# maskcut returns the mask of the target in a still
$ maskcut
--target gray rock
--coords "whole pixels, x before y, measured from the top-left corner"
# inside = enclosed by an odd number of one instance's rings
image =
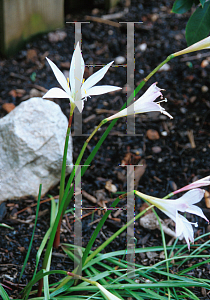
[[[0,120],[0,202],[9,199],[19,199],[23,197],[31,195],[37,198],[40,184],[42,183],[42,196],[52,187],[59,183],[60,179],[63,152],[68,121],[58,105],[51,101],[40,98],[32,98],[23,102],[7,115]],[[72,164],[72,140],[70,136],[67,160],[67,165]],[[67,166],[67,175],[71,172],[72,167]]]

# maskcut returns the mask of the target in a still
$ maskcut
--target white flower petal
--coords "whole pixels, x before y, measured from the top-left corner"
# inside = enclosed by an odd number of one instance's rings
[[[154,102],[145,103],[144,101],[142,104],[139,102],[134,102],[134,110],[136,114],[141,113],[143,113],[153,111],[161,111],[161,106]]]
[[[104,295],[110,300],[120,300],[120,298],[114,295],[107,290],[101,285],[98,283],[96,283],[97,286]]]
[[[82,98],[94,95],[99,95],[115,91],[120,89],[122,89],[116,86],[102,85],[104,86],[95,86],[91,88],[87,89],[89,90],[84,90],[82,86]]]
[[[198,189],[193,189],[189,191],[182,196],[178,199],[176,200],[177,204],[181,204],[180,205],[183,203],[188,205],[189,206],[196,203],[200,202],[204,195],[205,191],[201,189],[197,188]],[[186,210],[181,210],[181,206],[179,209],[180,211],[184,211]]]
[[[81,113],[84,107],[84,100],[77,100],[79,101],[75,101],[75,105],[76,105],[80,113]]]
[[[161,96],[161,98],[163,97],[161,92],[159,92],[163,89],[161,89],[156,86],[157,82],[155,83],[153,83],[140,98],[136,100],[136,102],[139,101],[144,101],[148,102],[153,101],[160,96]]]
[[[82,86],[83,90],[89,91],[87,90],[89,89],[100,81],[104,76],[114,61],[111,62],[98,71],[93,74],[86,80]]]
[[[161,111],[161,113],[165,114],[167,116],[171,119],[173,119],[173,115],[172,117],[168,112],[164,110],[165,111]]]
[[[68,99],[70,98],[68,94],[66,92],[59,88],[53,88],[49,90],[43,97],[44,98],[68,98]]]
[[[185,218],[181,215],[178,214],[180,225],[182,222],[182,227],[183,235],[187,243],[188,247],[189,250],[190,248],[190,243],[188,242],[194,242],[194,235],[193,228],[190,222]]]
[[[72,57],[69,73],[69,77],[71,90],[72,94],[73,94],[81,88],[81,84],[82,84],[85,65],[81,52],[79,44],[79,41],[76,46],[75,50]]]
[[[186,212],[194,214],[199,216],[203,218],[208,222],[210,221],[205,217],[205,214],[204,216],[203,211],[198,206],[192,205],[190,207],[186,209]]]
[[[176,214],[176,236],[179,237],[183,235],[183,229],[184,225],[182,219],[180,217],[181,215],[177,213]]]
[[[64,75],[52,61],[46,57],[47,60],[50,65],[57,80],[62,87],[66,92],[66,93],[70,95],[70,89],[68,87],[67,81]]]

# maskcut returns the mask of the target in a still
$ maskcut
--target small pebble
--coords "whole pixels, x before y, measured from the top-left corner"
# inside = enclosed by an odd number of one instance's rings
[[[155,252],[151,252],[150,251],[146,252],[146,254],[149,259],[153,259],[153,258],[158,256],[159,255]]]
[[[138,45],[137,50],[139,50],[143,52],[147,49],[147,44],[145,43],[141,43],[143,44]]]
[[[152,129],[148,129],[150,130],[147,130],[146,137],[147,135],[148,139],[152,140],[156,140],[160,138],[159,134],[156,130]]]
[[[185,107],[181,107],[180,110],[180,111],[182,114],[186,114],[187,110]]]
[[[92,15],[96,15],[99,14],[100,10],[98,8],[94,8],[92,11]]]
[[[2,109],[6,111],[8,113],[12,111],[15,107],[16,106],[12,103],[5,103],[2,105]]]
[[[170,180],[169,179],[169,183],[168,181],[170,187],[172,190],[173,191],[177,190],[177,186],[175,182]]]
[[[162,131],[161,134],[163,136],[167,136],[168,135],[167,131]]]
[[[64,31],[55,31],[57,32],[52,32],[48,33],[48,38],[49,42],[54,43],[58,43],[56,42],[62,41],[67,37],[67,33]]]
[[[163,161],[163,159],[162,158],[158,158],[158,163],[164,162]]]
[[[186,64],[189,68],[193,68],[193,64],[190,62],[186,62]]]
[[[209,64],[209,61],[207,60],[203,60],[201,64],[201,67],[204,68]]]
[[[125,63],[126,60],[125,57],[121,56],[119,56],[115,58],[115,63],[117,64],[121,64]]]
[[[208,87],[204,85],[203,87],[202,85],[201,91],[204,93],[208,92],[209,88]]]
[[[185,37],[181,34],[176,34],[174,37],[175,39],[179,41],[180,40],[184,38]]]
[[[112,185],[111,181],[107,181],[105,185],[105,188],[109,191],[115,193],[117,192],[117,188],[113,183]]]
[[[166,63],[167,64],[165,64],[157,71],[160,72],[165,71],[169,71],[170,69],[170,65]]]
[[[30,98],[37,97],[41,97],[45,94],[44,93],[34,88],[33,87],[30,91],[29,96],[30,94]]]
[[[155,147],[152,147],[152,152],[155,153],[160,153],[162,151],[161,147],[157,146],[153,146]]]
[[[23,253],[24,252],[27,250],[23,247],[18,247],[19,251]]]
[[[159,18],[159,14],[157,13],[155,13],[151,15],[151,19],[153,23],[154,22]]]
[[[194,103],[197,98],[196,96],[192,96],[189,101],[191,102],[189,103]]]

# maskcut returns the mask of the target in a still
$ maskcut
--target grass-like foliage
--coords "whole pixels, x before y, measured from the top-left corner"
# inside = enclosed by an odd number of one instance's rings
[[[210,291],[210,280],[203,278],[197,278],[191,275],[191,271],[197,268],[201,268],[210,262],[209,254],[210,248],[210,241],[209,239],[204,243],[199,244],[199,240],[209,236],[209,234],[205,234],[195,239],[195,244],[191,253],[188,252],[187,245],[178,245],[176,239],[172,246],[166,246],[164,231],[161,229],[163,246],[156,246],[144,248],[135,248],[135,254],[137,258],[142,253],[153,252],[160,253],[164,252],[165,258],[156,263],[151,266],[146,266],[136,263],[130,267],[135,268],[135,271],[128,272],[128,263],[126,260],[126,254],[132,253],[132,250],[122,250],[103,254],[102,251],[110,242],[114,243],[115,237],[125,230],[129,224],[126,224],[98,248],[94,251],[89,250],[91,245],[95,239],[91,240],[86,248],[81,248],[85,261],[82,266],[82,273],[85,278],[90,279],[99,283],[108,291],[120,299],[124,299],[127,297],[133,297],[133,299],[169,299],[169,294],[171,299],[199,299],[193,291],[195,287],[204,288]],[[87,282],[82,282],[70,276],[68,271],[59,270],[49,271],[49,269],[34,273],[34,277],[23,291],[23,299],[103,299],[97,286],[92,285]],[[78,260],[78,265],[80,261],[75,255],[75,244],[62,244],[60,245],[71,261]],[[43,291],[44,297],[36,297],[36,289],[31,292],[31,288],[42,278],[44,282]],[[64,276],[62,280],[54,283],[49,286],[48,281],[48,276],[58,273]],[[109,211],[104,215],[94,232],[93,236],[97,237],[97,232],[99,231],[108,215]],[[1,293],[3,299],[9,299],[2,286]],[[136,216],[136,220],[143,215],[151,206]],[[46,235],[47,238],[52,229],[52,224]],[[40,253],[37,253],[37,264],[40,258]],[[120,201],[119,197],[115,200],[115,204]],[[44,238],[41,249],[47,240]],[[194,265],[195,258],[198,263]]]

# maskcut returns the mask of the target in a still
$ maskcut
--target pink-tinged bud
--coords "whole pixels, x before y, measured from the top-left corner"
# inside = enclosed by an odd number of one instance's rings
[[[190,184],[185,186],[186,187],[184,187],[173,192],[173,194],[177,194],[177,193],[193,189],[198,188],[203,186],[207,186],[210,185],[210,176],[207,176],[207,177],[197,180]]]

